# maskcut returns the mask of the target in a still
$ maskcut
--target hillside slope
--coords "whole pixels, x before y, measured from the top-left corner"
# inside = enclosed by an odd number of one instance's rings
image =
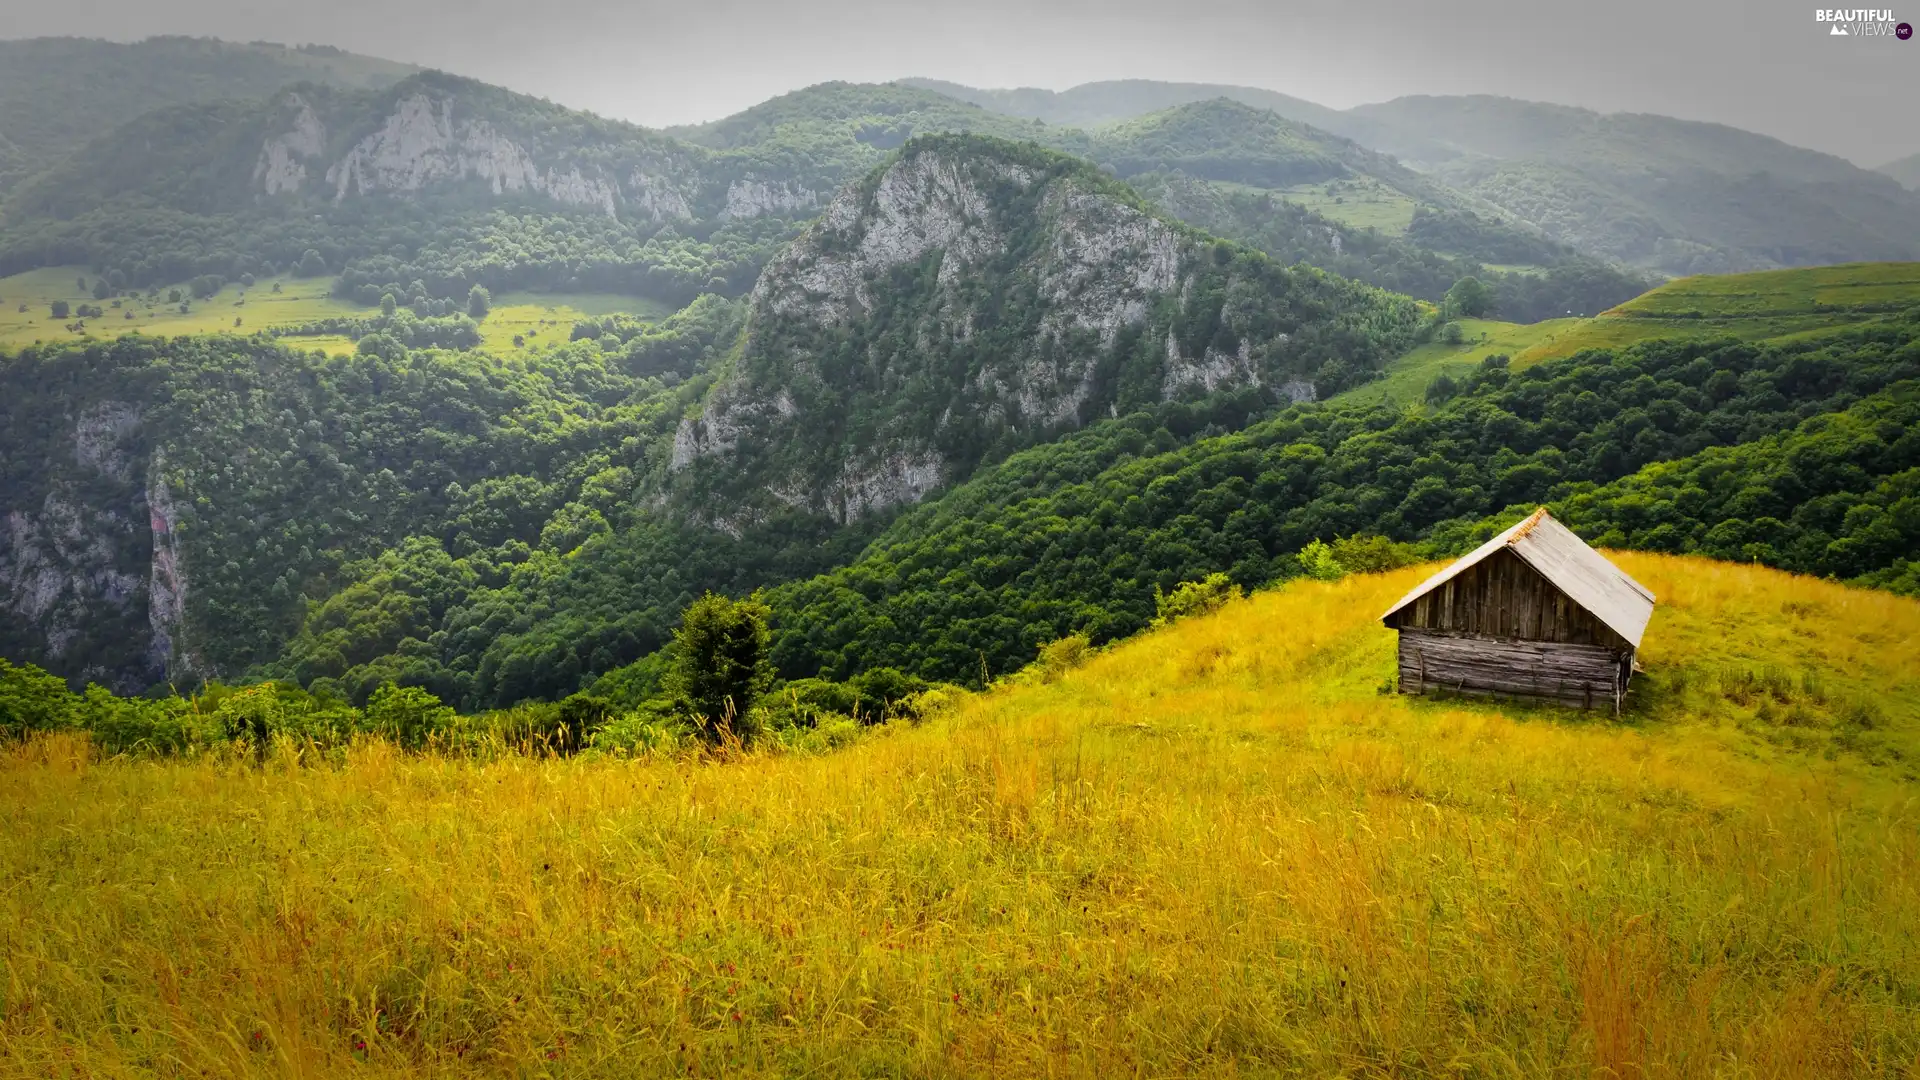
[[[1592,352],[1516,372],[1488,366],[1439,403],[1422,408],[1357,402],[1294,410],[1239,432],[1179,446],[1145,415],[1111,423],[1014,457],[943,497],[896,520],[848,567],[772,590],[777,658],[787,673],[846,675],[883,664],[937,678],[967,681],[1023,663],[1037,644],[1077,631],[1100,641],[1137,632],[1155,615],[1155,592],[1220,571],[1250,587],[1302,572],[1295,554],[1315,539],[1374,533],[1455,553],[1473,546],[1471,526],[1512,507],[1526,509],[1598,487],[1595,532],[1618,525],[1640,540],[1663,523],[1651,546],[1757,559],[1821,574],[1900,573],[1901,545],[1920,544],[1920,520],[1904,500],[1920,455],[1912,380],[1920,379],[1920,323],[1910,321],[1814,341],[1769,345],[1653,341],[1616,353]],[[1637,500],[1604,487],[1663,461],[1690,477],[1702,450],[1772,437],[1783,442]],[[1824,416],[1853,406],[1862,413],[1825,436]],[[1776,455],[1799,464],[1780,482],[1768,464]],[[1849,541],[1853,529],[1877,522],[1876,541]]]
[[[17,995],[0,1065],[18,1072],[73,1051],[103,1073],[163,1057],[216,1076],[253,1071],[266,1053],[316,1072],[573,1065],[637,1076],[733,1072],[985,1075],[1398,1074],[1900,1076],[1919,1045],[1920,821],[1916,816],[1920,603],[1740,565],[1625,553],[1614,557],[1659,597],[1625,723],[1476,702],[1426,702],[1382,694],[1394,639],[1374,618],[1429,568],[1272,591],[1122,645],[1055,679],[983,694],[920,727],[896,726],[836,754],[744,755],[731,760],[441,759],[361,746],[328,767],[261,771],[220,760],[98,761],[58,738],[0,751],[0,871],[11,884],[0,920]]]
[[[1810,337],[1885,318],[1888,314],[1920,308],[1920,262],[1823,266],[1728,275],[1698,275],[1671,281],[1614,308],[1557,330],[1553,336],[1513,355],[1519,365],[1571,355],[1585,348],[1618,348],[1640,340],[1733,337],[1745,340]]]
[[[459,298],[475,283],[494,290],[613,291],[684,304],[703,291],[745,291],[766,256],[810,218],[849,174],[838,158],[788,154],[777,146],[720,152],[457,77],[426,72],[379,91],[345,92],[309,84],[262,101],[183,106],[159,111],[83,148],[64,166],[16,190],[3,206],[8,228],[0,253],[0,273],[81,262],[135,287],[299,266],[304,275],[339,274],[337,291],[371,304],[386,290],[410,295],[415,280],[433,297]]]
[[[600,673],[660,649],[683,605],[709,587],[739,593],[819,574],[849,561],[894,514],[1013,452],[1126,410],[1158,415],[1191,438],[1370,376],[1378,362],[1404,348],[1421,319],[1411,301],[1303,268],[1291,269],[1163,218],[1086,162],[983,136],[923,136],[833,202],[825,216],[772,262],[751,297],[741,342],[715,370],[712,388],[671,437],[645,448],[651,468],[632,507],[610,516],[611,531],[491,588],[449,592],[416,558],[398,553],[318,608],[274,670],[308,684],[316,679],[356,699],[398,671],[463,704],[567,695]],[[373,578],[432,612],[396,643],[374,606]]]
[[[385,291],[408,296],[415,280],[436,297],[459,299],[469,287],[619,292],[679,305],[702,291],[745,292],[763,262],[843,184],[867,172],[915,134],[966,132],[1038,143],[1104,164],[1186,221],[1268,252],[1437,302],[1457,279],[1476,272],[1494,283],[1508,318],[1603,309],[1644,290],[1646,283],[1576,253],[1499,212],[1335,135],[1224,99],[1189,104],[1095,134],[1003,116],[912,86],[828,83],[787,94],[720,121],[661,135],[448,76],[425,73],[381,93],[339,94],[318,87],[290,90],[267,102],[188,106],[157,111],[96,142],[4,203],[10,228],[0,244],[0,274],[83,262],[134,287],[303,268],[338,275],[337,294],[371,306]],[[1486,263],[1517,265],[1520,272],[1487,270]]]
[[[609,357],[590,344],[503,359],[476,351],[409,350],[394,339],[406,317],[372,328],[373,347],[345,357],[293,350],[263,337],[128,338],[0,355],[0,656],[136,693],[157,682],[231,678],[275,656],[311,606],[356,578],[356,562],[395,547],[434,554],[418,572],[459,593],[503,582],[539,551],[553,560],[609,526],[602,515],[624,507],[651,448],[667,439],[693,391],[680,382],[728,320],[727,305],[709,303]],[[396,648],[428,610],[410,608],[403,594],[382,594],[375,640]],[[677,358],[647,361],[652,344]]]
[[[263,97],[295,82],[312,82],[342,88],[375,88],[397,82],[417,68],[322,46],[287,47],[266,43],[244,44],[184,37],[156,37],[133,43],[74,38],[46,38],[0,41],[0,198],[30,174],[53,166],[90,140],[149,111],[168,105]]]
[[[926,399],[943,367],[922,370],[875,338],[892,371],[914,372],[885,424],[840,425],[834,411],[875,384],[860,348],[809,412],[828,420],[801,426],[781,412],[782,368],[770,364],[744,446],[763,428],[792,424],[784,454],[682,469],[664,499],[651,496],[564,558],[540,556],[502,583],[474,590],[446,585],[448,571],[419,551],[384,554],[314,612],[273,671],[360,700],[387,677],[406,677],[468,707],[566,695],[664,645],[680,608],[707,587],[739,596],[764,587],[774,612],[775,658],[784,675],[845,677],[883,665],[969,684],[1024,664],[1037,644],[1081,630],[1100,642],[1138,631],[1155,615],[1154,591],[1223,571],[1251,587],[1302,572],[1295,554],[1311,541],[1372,532],[1450,552],[1472,546],[1473,527],[1511,505],[1555,504],[1597,484],[1596,530],[1619,526],[1664,547],[1701,550],[1903,587],[1901,544],[1920,544],[1903,492],[1917,447],[1899,426],[1912,420],[1912,395],[1895,384],[1920,378],[1920,322],[1892,317],[1817,338],[1766,343],[1659,341],[1516,369],[1486,365],[1426,406],[1382,405],[1370,398],[1271,412],[1242,394],[1220,393],[1104,421],[983,467],[927,504],[863,514],[845,525],[795,497],[809,478],[831,492],[841,473],[807,474],[804,463],[853,461],[864,438],[913,448],[910,425],[941,415]],[[1687,480],[1650,503],[1613,484],[1665,461]],[[1778,436],[1783,444],[1716,464],[1695,455]],[[381,611],[389,601],[426,614],[397,635]],[[1800,486],[1782,485],[1774,457],[1799,463]],[[1778,520],[1746,530],[1722,524],[1749,512]],[[844,360],[845,330],[817,338]],[[913,312],[897,312],[877,325],[914,327]],[[911,499],[929,494],[899,482],[885,490]],[[789,374],[799,386],[819,378],[803,364]],[[921,439],[949,437],[937,418]]]
[[[1729,127],[1643,114],[1610,114],[1503,98],[1475,97],[1409,97],[1353,109],[1352,115],[1380,126],[1369,145],[1431,170],[1436,176],[1534,223],[1565,242],[1630,263],[1674,274],[1920,257],[1920,196],[1844,160]]]
[[[715,487],[724,487],[734,530],[768,499],[845,521],[909,502],[967,475],[981,458],[1124,411],[1227,391],[1255,391],[1268,400],[1311,400],[1365,379],[1412,338],[1421,315],[1406,299],[1304,269],[1283,269],[1261,255],[1197,234],[1152,212],[1128,190],[1074,159],[979,136],[926,136],[907,144],[898,159],[838,196],[818,223],[771,262],[754,289],[742,355],[676,439],[673,467],[691,470],[711,513]]]
[[[723,149],[753,148],[865,168],[877,161],[879,147],[894,147],[917,133],[968,132],[1033,142],[1102,164],[1158,205],[1208,232],[1254,246],[1281,260],[1311,265],[1437,303],[1456,280],[1474,273],[1497,285],[1507,317],[1530,320],[1567,311],[1596,312],[1628,298],[1651,283],[1577,253],[1482,201],[1461,194],[1355,142],[1271,110],[1220,96],[1186,102],[1095,131],[1009,118],[912,85],[828,83],[793,92],[714,123],[670,132],[692,142]],[[1487,269],[1486,263],[1521,268],[1520,272]]]
[[[1892,177],[1910,190],[1920,190],[1920,153],[1877,167],[1876,171]]]
[[[1886,180],[1885,172],[1866,171],[1844,160],[1731,127],[1644,114],[1601,114],[1586,109],[1488,96],[1413,96],[1337,111],[1260,89],[1223,86],[1206,88],[1208,97],[1225,98],[1330,132],[1402,161],[1453,188],[1590,255],[1669,275],[1714,273],[1865,260],[1910,260],[1920,256],[1920,196]],[[1017,116],[1053,116],[1053,101],[1082,97],[1107,104],[1096,112],[1109,124],[1193,101],[1199,89],[1182,84],[1139,83],[1118,94],[1095,84],[1061,93],[984,91],[926,80],[908,82]]]
[[[1097,128],[1192,103],[1224,98],[1330,131],[1342,114],[1313,102],[1272,91],[1222,84],[1176,83],[1147,80],[1117,80],[1082,84],[1061,92],[1036,88],[982,89],[936,79],[912,78],[900,80],[901,84],[936,92],[997,112],[1063,126]]]

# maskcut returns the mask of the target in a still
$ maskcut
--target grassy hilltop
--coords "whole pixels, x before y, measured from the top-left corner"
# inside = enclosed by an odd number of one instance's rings
[[[437,759],[365,743],[333,763],[98,760],[78,741],[46,736],[0,756],[0,1064],[23,1074],[56,1062],[94,1073],[545,1072],[556,1075],[1075,1074],[1909,1076],[1920,1046],[1920,822],[1912,795],[1920,766],[1920,602],[1751,567],[1624,553],[1617,561],[1660,596],[1627,719],[1382,695],[1393,639],[1373,618],[1428,569],[1271,591],[1114,647],[1077,670],[972,696],[921,726],[883,728],[839,752],[709,759]]]
[[[1460,342],[1429,341],[1408,352],[1387,368],[1385,378],[1344,393],[1346,399],[1418,401],[1429,383],[1442,374],[1458,379],[1493,354],[1509,355],[1516,367],[1572,356],[1585,349],[1619,350],[1642,341],[1736,339],[1744,341],[1786,341],[1819,337],[1920,305],[1920,262],[1856,263],[1723,275],[1699,275],[1673,280],[1591,318],[1555,318],[1526,324],[1492,319],[1460,319]]]

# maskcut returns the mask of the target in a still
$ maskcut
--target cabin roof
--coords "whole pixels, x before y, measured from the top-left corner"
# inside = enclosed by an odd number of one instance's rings
[[[1583,608],[1637,649],[1653,610],[1655,598],[1652,593],[1589,546],[1542,508],[1417,586],[1381,616],[1384,620],[1425,594],[1502,549],[1507,548]]]

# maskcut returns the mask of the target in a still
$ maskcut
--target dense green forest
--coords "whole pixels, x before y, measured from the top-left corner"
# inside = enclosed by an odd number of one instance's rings
[[[1657,548],[1761,560],[1807,572],[1877,580],[1920,541],[1911,493],[1920,447],[1911,424],[1914,379],[1920,376],[1920,320],[1911,319],[1817,343],[1759,346],[1731,343],[1653,343],[1510,371],[1496,360],[1433,408],[1406,411],[1377,406],[1301,408],[1238,433],[1179,448],[1146,417],[1117,421],[1026,453],[901,519],[849,568],[772,592],[781,670],[841,674],[877,663],[951,680],[1010,670],[1030,659],[1037,644],[1077,630],[1102,640],[1139,630],[1153,614],[1153,592],[1222,569],[1249,586],[1298,573],[1293,556],[1313,540],[1366,533],[1433,542],[1436,555],[1463,550],[1489,515],[1504,523],[1536,503],[1567,504],[1571,521],[1600,535],[1652,536]],[[1773,442],[1694,460],[1714,446],[1739,447],[1766,439]],[[1836,457],[1831,467],[1796,469],[1825,455]],[[1654,489],[1675,496],[1650,512]],[[1853,408],[1845,421],[1821,415]],[[1849,539],[1871,525],[1873,539]]]
[[[148,614],[128,604],[156,545],[147,520],[166,496],[188,584],[184,623],[167,631],[182,677],[237,673],[272,658],[301,625],[309,598],[332,595],[356,563],[412,536],[427,535],[465,558],[483,581],[499,581],[538,551],[565,553],[607,526],[603,514],[623,512],[654,448],[704,386],[693,371],[738,320],[730,305],[715,298],[606,352],[592,340],[509,361],[474,351],[412,350],[376,325],[353,357],[290,350],[266,337],[122,338],[112,343],[26,349],[0,367],[0,405],[10,452],[0,456],[0,480],[26,528],[15,532],[7,555],[20,573],[37,567],[68,583],[29,615],[0,625],[0,655],[45,662],[135,688],[161,675],[139,643]],[[103,573],[129,582],[110,596],[90,595],[88,582]],[[110,547],[58,538],[67,523]],[[121,611],[118,622],[82,617],[87,605]]]
[[[702,127],[656,133],[431,72],[372,90],[307,83],[264,100],[177,105],[148,114],[12,193],[0,269],[82,262],[96,299],[186,284],[195,297],[286,271],[361,307],[249,337],[85,340],[0,358],[0,487],[7,495],[0,575],[17,618],[0,627],[0,654],[131,691],[171,680],[280,678],[359,710],[388,684],[417,687],[464,710],[567,699],[597,684],[628,703],[656,692],[681,613],[706,593],[764,597],[779,676],[975,681],[1024,666],[1042,644],[1078,634],[1097,643],[1143,628],[1183,581],[1254,586],[1327,566],[1335,539],[1439,556],[1459,549],[1517,510],[1543,501],[1601,542],[1737,557],[1899,590],[1914,588],[1913,315],[1799,339],[1655,341],[1516,369],[1497,356],[1465,379],[1437,378],[1420,406],[1306,403],[1359,387],[1460,315],[1534,320],[1613,307],[1647,282],[1357,142],[1243,103],[1202,99],[1091,131],[998,114],[919,87],[823,84]],[[564,343],[494,355],[481,347],[488,291],[602,292],[663,300],[677,315],[585,317]],[[433,167],[383,172],[384,156],[426,140]],[[355,342],[346,356],[288,348],[308,334]]]
[[[972,682],[1024,666],[1040,644],[1080,631],[1098,642],[1139,630],[1156,614],[1155,593],[1223,570],[1247,586],[1305,573],[1297,554],[1317,540],[1371,533],[1422,544],[1431,555],[1458,552],[1542,501],[1595,537],[1655,533],[1649,544],[1910,588],[1914,542],[1912,380],[1920,377],[1920,321],[1906,319],[1811,344],[1655,343],[1511,371],[1497,361],[1417,411],[1363,405],[1295,407],[1236,434],[1208,436],[1234,404],[1212,414],[1177,405],[1108,422],[1015,456],[901,517],[822,535],[800,517],[772,521],[738,536],[644,520],[598,539],[568,559],[529,562],[498,588],[474,587],[472,573],[436,545],[410,547],[365,566],[360,584],[327,603],[274,671],[359,700],[389,677],[419,684],[466,708],[567,695],[593,683],[593,674],[666,645],[679,610],[708,587],[739,594],[770,585],[776,665],[783,676],[844,678],[870,668],[894,667],[925,678]],[[1828,456],[1830,468],[1781,466]],[[1777,519],[1742,531],[1746,514]]]

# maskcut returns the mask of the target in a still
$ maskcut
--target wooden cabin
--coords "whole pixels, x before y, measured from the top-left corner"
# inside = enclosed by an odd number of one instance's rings
[[[1382,616],[1383,622],[1398,631],[1399,691],[1408,694],[1433,690],[1544,699],[1583,708],[1610,704],[1617,713],[1635,668],[1635,657],[1655,603],[1655,596],[1550,516],[1544,507],[1416,587]]]

